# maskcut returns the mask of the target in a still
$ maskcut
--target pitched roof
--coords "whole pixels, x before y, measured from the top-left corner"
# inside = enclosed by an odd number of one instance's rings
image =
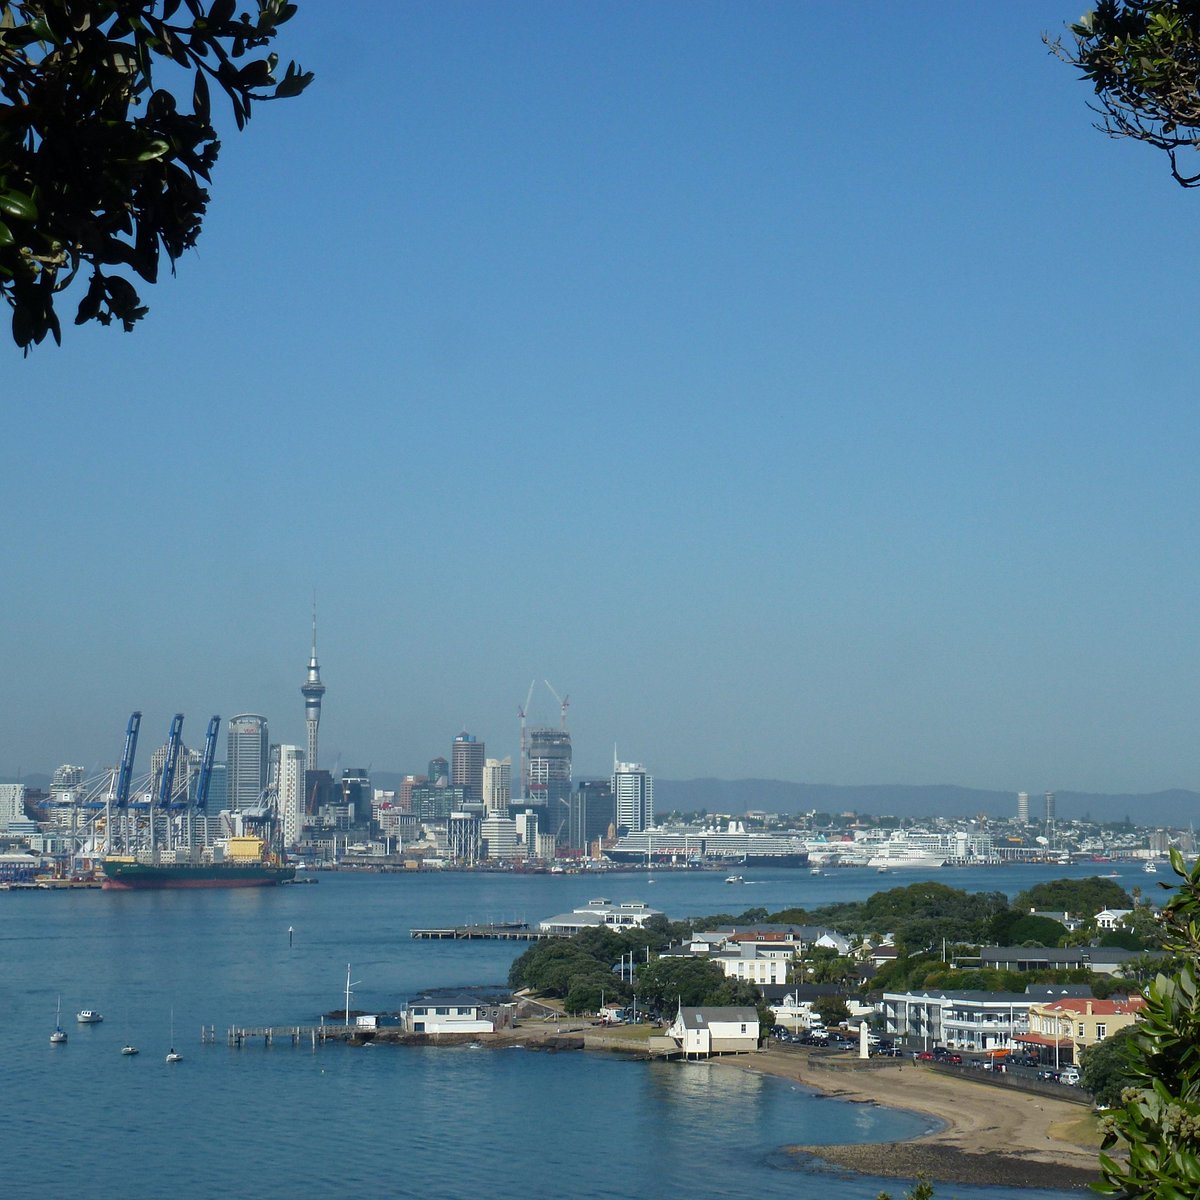
[[[686,1028],[699,1029],[708,1028],[713,1022],[726,1023],[758,1023],[758,1014],[756,1009],[747,1007],[715,1007],[693,1008],[681,1007],[678,1014]]]

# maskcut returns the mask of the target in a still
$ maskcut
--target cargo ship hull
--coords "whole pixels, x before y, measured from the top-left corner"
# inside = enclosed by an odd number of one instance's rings
[[[199,888],[237,888],[270,886],[291,881],[295,876],[295,867],[269,863],[235,864],[224,863],[204,864],[150,864],[124,861],[118,862],[106,861],[104,865],[104,890],[153,890]]]

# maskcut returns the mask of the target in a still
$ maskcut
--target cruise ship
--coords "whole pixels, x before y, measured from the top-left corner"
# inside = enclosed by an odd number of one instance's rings
[[[619,863],[668,863],[697,866],[726,866],[732,864],[802,867],[808,864],[809,856],[802,841],[797,837],[745,831],[743,823],[734,821],[724,829],[687,826],[661,827],[627,834],[605,851],[606,858]]]
[[[886,840],[864,840],[856,845],[871,852],[867,866],[878,870],[907,869],[935,869],[944,866],[976,866],[997,865],[1000,860],[993,847],[990,835],[962,830],[951,833],[938,833],[911,829],[893,832]]]

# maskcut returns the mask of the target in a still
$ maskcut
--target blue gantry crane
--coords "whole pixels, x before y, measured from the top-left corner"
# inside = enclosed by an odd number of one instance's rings
[[[219,715],[213,715],[210,719],[207,731],[206,740],[198,779],[194,806],[197,811],[206,812],[209,789],[215,757],[220,721]]]

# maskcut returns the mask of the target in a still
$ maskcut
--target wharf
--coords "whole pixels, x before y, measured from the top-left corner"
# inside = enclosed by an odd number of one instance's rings
[[[514,922],[450,927],[410,929],[410,935],[413,939],[430,940],[484,940],[539,941],[561,936],[532,928],[528,924]]]
[[[232,1047],[240,1048],[248,1042],[261,1039],[265,1046],[270,1046],[277,1041],[289,1043],[294,1046],[309,1043],[315,1048],[318,1042],[348,1040],[356,1035],[361,1036],[362,1031],[353,1026],[322,1025],[318,1026],[248,1027],[230,1026],[227,1032],[227,1044]]]

